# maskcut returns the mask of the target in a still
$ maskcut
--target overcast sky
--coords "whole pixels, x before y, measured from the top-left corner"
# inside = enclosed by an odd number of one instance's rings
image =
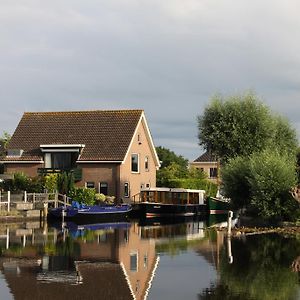
[[[196,119],[212,96],[217,93],[228,95],[252,89],[275,111],[287,116],[300,134],[300,2],[296,0],[115,0],[0,0],[0,7],[0,133],[4,131],[13,132],[24,111],[45,111],[139,108],[144,109],[156,145],[164,146],[192,160],[203,152],[198,145]]]

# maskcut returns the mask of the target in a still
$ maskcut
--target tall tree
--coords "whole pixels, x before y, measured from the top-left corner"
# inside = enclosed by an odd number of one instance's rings
[[[274,147],[278,149],[282,152],[288,152],[295,151],[297,146],[297,140],[295,131],[285,119],[271,113],[270,109],[260,101],[254,93],[247,93],[240,95],[236,95],[225,98],[219,95],[214,97],[211,102],[205,109],[203,115],[198,117],[199,140],[199,144],[216,154],[223,162],[231,158],[239,156],[247,156],[255,152],[259,152],[268,147]]]
[[[0,138],[0,157],[6,154],[5,153],[5,152],[7,148],[7,146],[11,138],[11,135],[7,132],[5,130]]]
[[[188,164],[188,160],[183,157],[182,155],[178,155],[174,152],[169,149],[159,146],[155,148],[156,149],[159,159],[161,162],[161,168],[163,168],[167,167],[173,163],[174,163],[182,167],[183,168],[187,168]]]

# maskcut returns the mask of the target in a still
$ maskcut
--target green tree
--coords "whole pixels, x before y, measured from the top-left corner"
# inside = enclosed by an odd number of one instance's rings
[[[9,142],[10,142],[11,139],[11,135],[7,132],[5,130],[0,138],[0,141],[3,145],[4,146],[4,150],[6,150]]]
[[[67,173],[68,172],[64,172],[60,174],[58,174],[57,179],[57,189],[59,193],[68,195],[71,193],[74,188],[74,177],[72,173],[71,172]]]
[[[258,153],[254,153],[248,157],[237,157],[229,160],[227,164],[222,169],[222,178],[224,186],[225,195],[231,198],[233,205],[237,208],[246,207],[254,209],[258,214],[264,218],[283,219],[291,219],[296,218],[299,211],[298,203],[292,198],[289,192],[296,183],[295,160],[294,156],[286,154],[281,154],[277,151],[272,149],[267,149]]]
[[[222,167],[221,171],[221,175],[223,186],[224,193],[227,197],[231,199],[234,208],[243,208],[247,207],[250,203],[250,184],[248,179],[250,172],[250,167],[249,160],[242,157],[237,157],[229,160],[226,165]]]
[[[184,169],[187,169],[188,164],[188,160],[184,158],[184,157],[180,155],[176,155],[175,152],[174,152],[169,149],[159,146],[157,147],[156,148],[157,154],[161,163],[161,168],[163,168],[167,167],[171,164],[174,163],[180,166]]]
[[[236,95],[225,98],[219,95],[214,97],[211,102],[205,109],[203,115],[198,116],[199,144],[206,149],[211,151],[219,157],[223,163],[229,159],[238,156],[247,156],[255,152],[259,152],[269,147],[279,148],[281,152],[288,151],[295,151],[297,144],[296,132],[291,127],[288,121],[276,115],[272,114],[268,107],[262,103],[254,93],[246,93],[241,95]]]
[[[295,212],[299,213],[298,204],[291,196],[289,191],[296,185],[295,157],[287,154],[279,154],[279,152],[267,149],[257,154],[251,156],[250,161],[250,173],[248,179],[251,192],[251,205],[255,207],[263,218],[278,218],[283,219],[295,217]]]

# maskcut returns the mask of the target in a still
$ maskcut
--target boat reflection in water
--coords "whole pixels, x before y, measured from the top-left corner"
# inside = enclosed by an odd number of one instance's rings
[[[170,240],[175,241],[187,241],[204,238],[204,222],[194,221],[176,224],[160,224],[159,220],[153,220],[152,224],[141,226],[137,223],[124,222],[120,223],[84,224],[79,225],[70,222],[51,225],[44,223],[41,227],[39,222],[23,225],[19,228],[0,226],[0,244],[1,248],[0,269],[8,286],[6,299],[119,299],[147,299],[160,259],[158,254],[165,251],[165,244],[169,245]],[[0,299],[4,298],[5,291],[3,288],[0,292]],[[166,223],[166,218],[162,221]]]

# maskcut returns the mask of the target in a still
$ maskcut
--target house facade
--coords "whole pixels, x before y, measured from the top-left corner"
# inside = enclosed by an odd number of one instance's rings
[[[205,152],[192,162],[189,163],[189,168],[193,167],[202,170],[207,176],[209,180],[215,183],[217,183],[218,179],[218,163],[216,157],[209,152]]]
[[[77,186],[84,186],[90,188],[95,188],[97,192],[113,196],[127,202],[139,193],[141,187],[156,187],[156,171],[159,167],[159,160],[153,142],[146,118],[143,110],[119,110],[99,111],[53,112],[24,113],[12,137],[7,150],[7,154],[2,160],[6,174],[12,174],[16,172],[22,172],[31,177],[43,174],[62,172],[62,171],[73,172]]]

